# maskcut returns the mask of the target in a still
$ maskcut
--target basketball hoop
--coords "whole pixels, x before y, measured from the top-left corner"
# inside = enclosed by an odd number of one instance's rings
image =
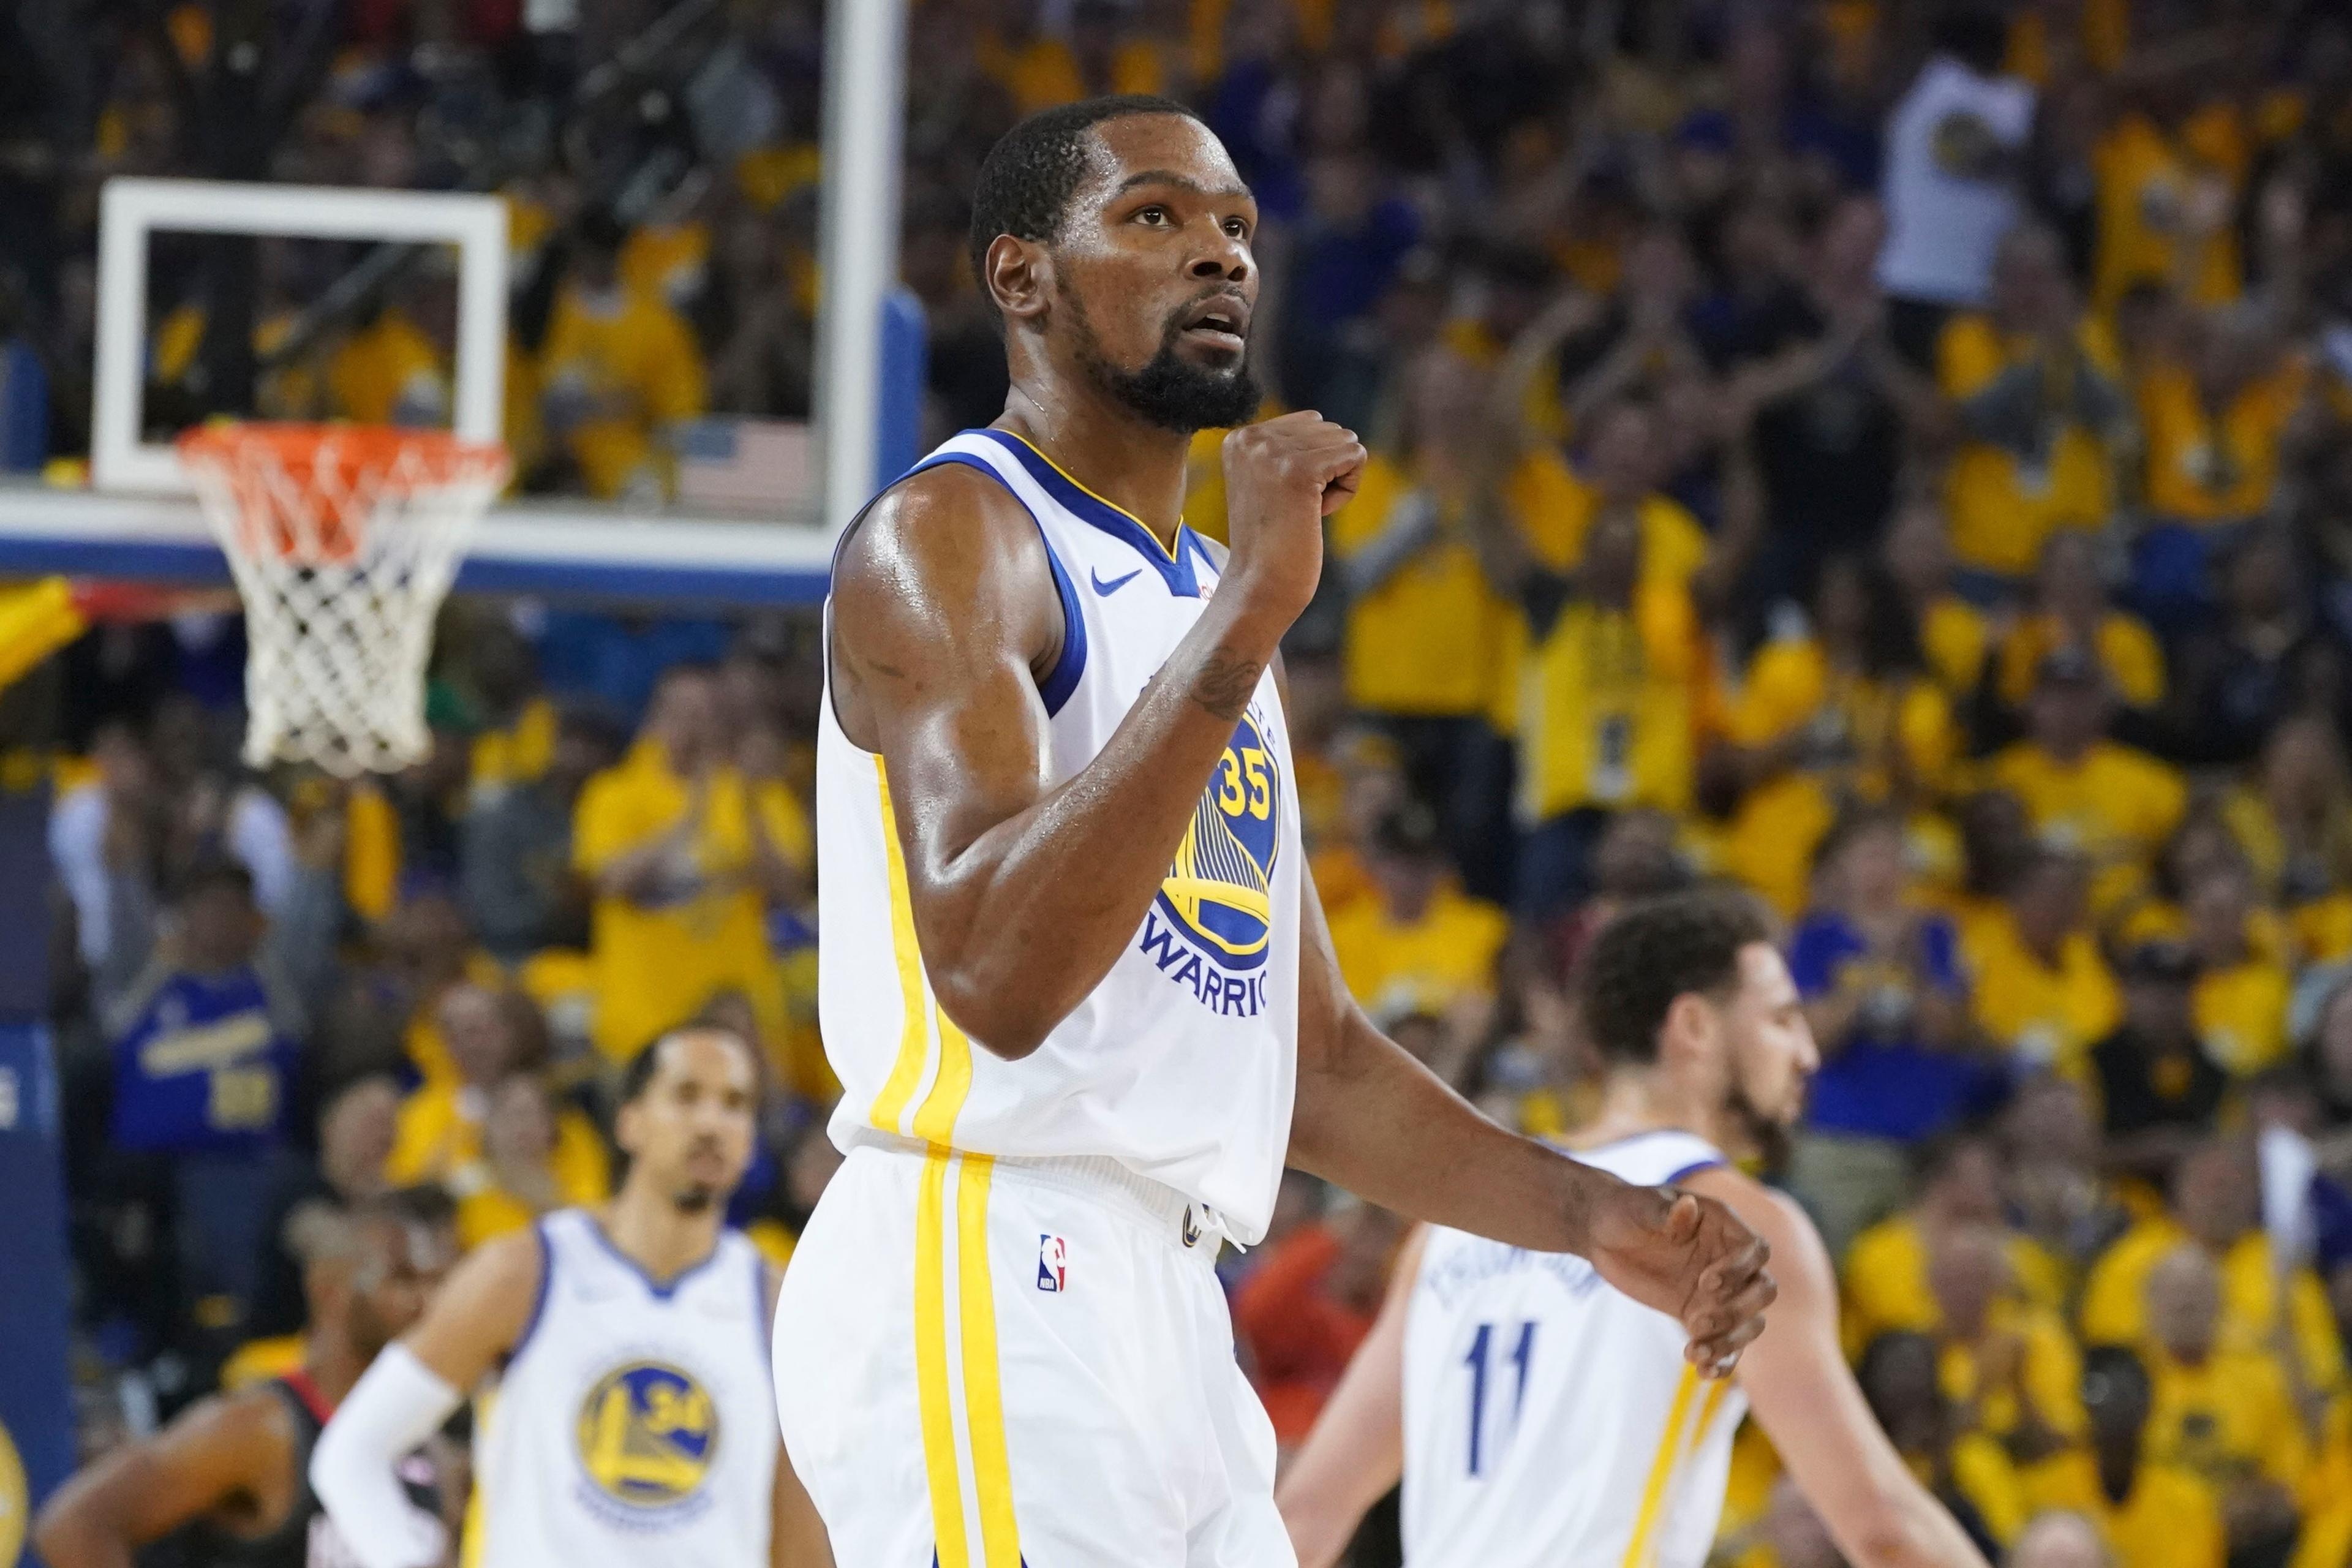
[[[363,426],[247,423],[204,426],[182,436],[176,447],[208,521],[227,556],[246,610],[248,640],[247,762],[258,767],[275,760],[310,762],[341,776],[394,770],[424,760],[431,747],[424,713],[424,682],[435,616],[453,580],[466,539],[509,474],[508,453],[496,444],[464,441],[445,432]]]

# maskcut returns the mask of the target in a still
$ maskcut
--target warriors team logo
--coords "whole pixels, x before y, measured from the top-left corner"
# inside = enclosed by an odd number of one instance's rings
[[[576,1425],[582,1463],[596,1500],[621,1504],[633,1510],[668,1510],[695,1500],[713,1466],[720,1436],[718,1415],[709,1392],[675,1365],[647,1361],[622,1365],[597,1383],[583,1404]]]
[[[1200,802],[1155,901],[1146,914],[1139,947],[1159,969],[1217,1014],[1254,1017],[1264,1006],[1264,967],[1272,935],[1272,880],[1281,839],[1282,783],[1277,758],[1266,740],[1264,725],[1255,707],[1241,719]]]

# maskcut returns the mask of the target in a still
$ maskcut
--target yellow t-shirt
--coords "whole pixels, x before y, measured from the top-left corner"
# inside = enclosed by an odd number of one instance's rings
[[[1888,790],[1890,763],[1898,757],[1908,774],[1931,788],[1946,774],[1958,752],[1958,736],[1948,697],[1937,681],[1923,679],[1889,683],[1843,676],[1833,670],[1817,640],[1801,638],[1771,643],[1756,654],[1726,725],[1730,740],[1749,748],[1769,745],[1809,725],[1821,731],[1829,762],[1783,773],[1748,791],[1732,816],[1723,868],[1791,917],[1806,904],[1814,849],[1835,818],[1838,796],[1849,792],[1868,799],[1883,798]]]
[[[2191,1470],[2220,1489],[2247,1477],[2263,1476],[2299,1496],[2311,1463],[2310,1445],[2284,1373],[2273,1357],[2243,1351],[2218,1351],[2200,1366],[2189,1367],[2159,1352],[2148,1357],[2155,1395],[2144,1442],[2150,1460]]]
[[[2133,112],[2119,119],[2094,149],[2092,163],[2095,191],[2096,233],[2093,299],[2106,312],[2137,283],[2167,283],[2176,275],[2176,234],[2194,178],[2215,174],[2234,184],[2244,171],[2228,144],[2226,127],[2207,116],[2203,125],[2191,124],[2177,145],[2147,117]],[[2233,226],[2225,224],[2204,241],[2192,272],[2191,291],[2196,303],[2212,305],[2233,300],[2240,292],[2242,269]]]
[[[1360,899],[1330,919],[1331,940],[1342,973],[1352,994],[1368,1011],[1383,1016],[1413,1012],[1442,1015],[1464,995],[1492,991],[1496,961],[1508,933],[1508,917],[1497,907],[1448,887],[1440,889],[1416,921],[1397,921],[1379,897]]]
[[[1524,458],[1507,486],[1507,498],[1537,558],[1555,570],[1570,570],[1581,563],[1584,538],[1602,505],[1601,491],[1580,477],[1563,457],[1547,447]],[[1706,560],[1710,543],[1702,526],[1687,510],[1665,496],[1653,493],[1640,502],[1643,575],[1685,584]]]
[[[386,1178],[396,1186],[445,1181],[482,1157],[481,1127],[474,1096],[459,1086],[446,1082],[424,1084],[403,1100],[396,1115],[394,1147],[385,1164]],[[564,1108],[557,1111],[555,1142],[549,1167],[567,1202],[600,1202],[609,1190],[609,1163],[605,1147],[593,1122],[576,1109]]]
[[[1840,1329],[1851,1353],[1855,1354],[1881,1333],[1898,1331],[1937,1334],[1941,1329],[1941,1314],[1928,1282],[1927,1247],[1917,1219],[1901,1213],[1864,1230],[1849,1247],[1841,1272],[1844,1304]],[[2053,1312],[2063,1306],[2067,1285],[2063,1264],[2030,1237],[2013,1234],[2005,1240],[2013,1284],[2024,1302]]]
[[[1501,643],[1510,607],[1487,582],[1459,511],[1440,508],[1439,539],[1390,574],[1377,587],[1349,605],[1342,639],[1343,675],[1350,706],[1363,711],[1415,716],[1471,716],[1487,711],[1502,677]],[[1328,520],[1328,533],[1333,557],[1344,563],[1370,546],[1395,520],[1400,504],[1422,506],[1423,500],[1402,468],[1376,455],[1367,462],[1356,496]]]
[[[2025,944],[2007,910],[2001,910],[1964,926],[1962,950],[1972,979],[1972,1015],[1988,1036],[2033,1062],[2046,1062],[2076,1082],[2087,1079],[2089,1049],[2118,1025],[2122,1016],[2122,996],[2093,936],[2085,931],[2074,931],[2063,939],[2055,966],[2046,964]]]
[[[354,333],[337,348],[327,363],[327,386],[337,416],[363,424],[439,425],[452,405],[447,369],[436,344],[400,310],[386,309],[373,323]]]
[[[537,781],[544,773],[553,751],[559,720],[554,704],[541,696],[530,699],[506,727],[478,732],[471,746],[470,789],[478,796]]]
[[[2193,1000],[2194,1018],[2206,1055],[2234,1076],[2243,1078],[2273,1065],[2288,1053],[2287,1014],[2293,981],[2283,963],[2252,955],[2233,967],[2203,970],[2197,980]]]
[[[2023,1348],[2020,1382],[2043,1424],[2061,1436],[2076,1438],[2087,1429],[2087,1417],[2080,1395],[2081,1352],[2056,1312],[2013,1301],[1996,1301],[1988,1315],[1992,1332],[2017,1335]],[[1950,1341],[1942,1345],[1938,1376],[1947,1397],[1962,1407],[1976,1400],[1979,1430],[2006,1439],[2018,1429],[2023,1413],[2015,1391],[2010,1388],[1982,1389],[1977,1347]]]
[[[707,270],[710,244],[709,226],[692,221],[677,224],[645,225],[631,231],[618,258],[623,283],[676,308],[685,308],[700,288]]]
[[[1956,595],[1946,594],[1930,604],[1922,616],[1919,630],[1922,649],[1930,669],[1949,697],[1959,700],[1975,692],[1990,647],[1990,631],[1984,616],[1976,607]]]
[[[2110,458],[2098,432],[2072,423],[2061,430],[2039,462],[2028,462],[2011,451],[1989,442],[1966,442],[1954,454],[1947,477],[1946,502],[1954,556],[1966,566],[2021,577],[2032,571],[2051,534],[2060,528],[2095,528],[2105,524],[2113,505]],[[1937,379],[1946,397],[1958,402],[1979,393],[2011,365],[2029,362],[2037,351],[2032,339],[2005,339],[1989,316],[1967,312],[1948,321],[1937,343]],[[2077,333],[2086,360],[2104,373],[2116,374],[2105,340],[2086,323]]]
[[[2216,416],[2209,414],[2188,369],[2168,363],[2147,372],[2137,391],[2146,455],[2145,493],[2147,509],[2158,517],[2193,523],[2238,521],[2259,514],[2270,504],[2279,475],[2283,432],[2302,396],[2305,376],[2300,366],[2291,366],[2243,387]]]
[[[2063,763],[2031,742],[2021,742],[1998,753],[1987,766],[1988,783],[2016,795],[2042,840],[2075,849],[2086,857],[2093,869],[2092,907],[2102,914],[2118,909],[2143,883],[2146,872],[2177,828],[2187,807],[2187,786],[2179,771],[2141,752],[2109,742],[2097,742],[2074,764]]]
[[[2129,707],[2148,708],[2161,701],[2167,683],[2162,647],[2143,620],[2123,612],[2109,612],[2095,632],[2094,654],[2118,697]],[[1999,681],[2001,700],[2019,706],[2030,699],[2042,659],[2063,645],[2063,633],[2053,616],[2038,614],[2021,619],[2001,644]]]
[[[2079,1324],[2084,1343],[2126,1345],[2149,1357],[2160,1353],[2148,1337],[2144,1297],[2147,1277],[2163,1257],[2189,1239],[2188,1233],[2168,1215],[2160,1215],[2137,1222],[2102,1254],[2087,1275],[2079,1310]],[[2235,1241],[2221,1259],[2221,1312],[2217,1340],[2223,1350],[2258,1353],[2269,1346],[2280,1309],[2277,1273],[2268,1236],[2258,1229]],[[2285,1293],[2289,1325],[2305,1373],[2317,1389],[2333,1390],[2345,1384],[2344,1352],[2324,1287],[2309,1268],[2297,1267],[2289,1279]]]
[[[591,949],[598,980],[593,1039],[609,1057],[621,1061],[667,1029],[688,1019],[716,995],[734,989],[746,993],[765,1033],[788,1026],[766,941],[761,897],[747,879],[753,862],[751,813],[756,809],[773,846],[790,861],[806,867],[814,843],[806,811],[790,791],[773,781],[753,784],[729,765],[714,771],[701,826],[667,900],[647,906],[601,894],[593,904]],[[592,879],[625,853],[666,834],[685,816],[689,802],[688,784],[673,773],[659,744],[644,741],[621,763],[589,781],[575,809],[574,868]]]
[[[1703,662],[1696,614],[1686,590],[1677,584],[1645,577],[1629,611],[1573,599],[1562,608],[1538,645],[1525,649],[1526,622],[1514,616],[1509,641],[1517,649],[1519,805],[1522,819],[1533,824],[1580,807],[1647,806],[1679,815],[1690,805],[1695,772],[1695,695]]]
[[[2128,1568],[2225,1568],[2226,1538],[2219,1500],[2212,1486],[2194,1471],[2166,1464],[2142,1463],[2134,1477],[2132,1489],[2120,1502],[2110,1500],[2100,1482],[2095,1459],[2085,1450],[2076,1448],[2035,1467],[2025,1489],[2032,1510],[2065,1509],[2084,1514],[2098,1527],[2119,1563]]]
[[[708,404],[705,366],[691,333],[677,312],[662,300],[643,291],[621,288],[612,299],[597,300],[569,287],[557,298],[540,359],[539,376],[551,426],[572,417],[566,437],[591,494],[608,500],[631,490],[666,494],[674,478],[655,437],[668,425],[701,415]]]

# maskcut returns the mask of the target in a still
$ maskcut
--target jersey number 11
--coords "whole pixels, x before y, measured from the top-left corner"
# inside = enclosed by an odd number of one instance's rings
[[[1482,1445],[1486,1423],[1491,1355],[1496,1339],[1496,1323],[1479,1323],[1464,1361],[1470,1370],[1470,1405],[1467,1451],[1468,1474],[1475,1477],[1482,1473]],[[1505,1357],[1513,1369],[1513,1397],[1509,1420],[1510,1430],[1516,1428],[1525,1396],[1537,1323],[1531,1320],[1521,1322]]]

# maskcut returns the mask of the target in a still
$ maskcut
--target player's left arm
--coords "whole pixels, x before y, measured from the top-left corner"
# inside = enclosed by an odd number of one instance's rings
[[[153,1436],[121,1447],[70,1479],[44,1507],[32,1526],[31,1543],[51,1568],[130,1568],[140,1550],[238,1498],[260,1500],[283,1489],[291,1462],[292,1440],[288,1419],[275,1396],[259,1388],[199,1401]]]
[[[1402,1387],[1405,1324],[1428,1231],[1417,1230],[1400,1252],[1378,1317],[1277,1486],[1276,1502],[1301,1568],[1331,1568],[1345,1550],[1367,1510],[1402,1479],[1403,1458]]]
[[[1843,1356],[1839,1340],[1837,1285],[1827,1250],[1810,1221],[1793,1201],[1727,1167],[1696,1173],[1685,1184],[1731,1207],[1773,1247],[1782,1289],[1769,1329],[1743,1355],[1738,1374],[1756,1416],[1797,1485],[1854,1568],[1985,1568],[1984,1558],[1947,1510],[1919,1483],[1876,1422]]]
[[[789,1456],[780,1440],[777,1450],[772,1518],[771,1568],[833,1568],[834,1562],[826,1531],[811,1498],[799,1481]],[[782,1274],[762,1263],[762,1275],[767,1322],[773,1324]]]
[[[1758,1333],[1775,1292],[1766,1244],[1721,1203],[1687,1193],[1635,1186],[1491,1121],[1370,1022],[1347,990],[1311,878],[1302,869],[1297,1089],[1287,1162],[1412,1219],[1449,1226],[1517,1247],[1584,1256],[1621,1292],[1678,1319],[1689,1337],[1686,1356],[1710,1374],[1718,1374]]]

